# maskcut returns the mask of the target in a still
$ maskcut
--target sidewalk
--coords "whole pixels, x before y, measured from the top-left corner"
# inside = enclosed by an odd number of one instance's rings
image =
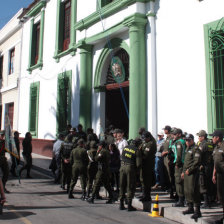
[[[214,221],[221,219],[222,217],[222,208],[220,207],[213,207],[210,209],[201,209],[202,215],[203,216],[196,221],[198,222],[196,222],[189,217],[192,215],[183,215],[181,211],[186,210],[186,207],[182,208],[175,208],[171,205],[175,202],[169,198],[169,194],[165,192],[161,191],[157,190],[159,191],[152,191],[152,199],[153,199],[152,203],[148,203],[143,205],[143,203],[141,202],[136,198],[133,199],[133,206],[134,206],[140,210],[143,210],[143,206],[147,211],[152,211],[153,207],[153,204],[157,193],[159,196],[159,205],[160,215],[161,215],[165,218],[181,223],[186,224],[196,224],[194,223],[203,224],[212,224],[216,222]],[[49,170],[49,166],[51,161],[51,158],[32,153],[33,161],[33,165],[32,169],[36,170],[45,174],[46,175],[53,177],[51,170]],[[100,191],[102,192],[100,193],[105,195],[105,191]],[[137,191],[136,196],[139,194]]]

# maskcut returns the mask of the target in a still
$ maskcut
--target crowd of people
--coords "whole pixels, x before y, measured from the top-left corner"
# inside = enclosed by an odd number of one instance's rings
[[[55,183],[60,184],[63,190],[67,190],[68,198],[73,200],[75,186],[79,178],[81,183],[82,193],[81,199],[93,204],[95,199],[101,199],[100,189],[103,185],[108,193],[109,197],[106,203],[113,203],[115,193],[119,194],[120,210],[126,209],[124,203],[127,202],[127,211],[134,211],[137,209],[132,206],[132,200],[135,194],[136,186],[140,186],[141,194],[138,198],[142,203],[151,201],[151,191],[158,189],[169,192],[171,199],[176,200],[172,207],[183,207],[187,205],[187,209],[183,211],[183,214],[192,214],[191,218],[195,220],[202,216],[200,208],[210,208],[216,203],[220,203],[224,208],[224,190],[223,186],[224,176],[224,144],[222,131],[216,130],[211,134],[212,138],[208,140],[208,134],[203,129],[196,133],[198,140],[195,144],[194,134],[184,133],[180,128],[172,128],[167,125],[158,134],[156,139],[144,128],[139,128],[139,135],[134,139],[126,140],[124,136],[124,132],[120,129],[110,126],[99,139],[92,128],[88,128],[85,133],[81,124],[79,124],[76,129],[69,124],[65,132],[59,133],[58,138],[53,147],[53,160],[55,165],[51,167],[54,171],[55,177]],[[0,131],[0,166],[1,170],[0,187],[0,204],[3,205],[5,201],[5,193],[9,193],[6,188],[6,184],[9,173],[8,163],[5,154],[5,146],[4,131]],[[28,131],[22,143],[23,147],[24,164],[18,174],[20,177],[23,170],[27,170],[27,178],[31,178],[30,174],[30,170],[32,166],[32,135]],[[20,163],[20,158],[12,157],[11,174],[17,176],[15,167]],[[20,148],[19,131],[14,132],[14,140],[18,155],[20,155]]]
[[[215,203],[220,203],[223,207],[224,201],[224,190],[223,186],[224,174],[224,150],[223,133],[218,130],[211,134],[212,139],[208,139],[208,135],[205,130],[200,130],[197,134],[199,142],[195,143],[193,134],[184,133],[178,128],[172,128],[168,125],[164,127],[163,131],[159,132],[156,140],[151,133],[143,128],[139,128],[139,135],[133,140],[125,140],[123,131],[110,126],[99,140],[91,128],[87,129],[87,133],[83,132],[81,123],[77,129],[69,127],[66,136],[60,133],[58,140],[54,143],[53,156],[57,164],[57,169],[55,173],[55,182],[60,183],[63,189],[67,186],[68,199],[74,198],[73,191],[79,176],[80,178],[82,193],[82,199],[92,204],[96,198],[100,198],[99,192],[102,184],[108,192],[109,198],[106,203],[112,203],[114,199],[113,192],[119,192],[120,207],[121,210],[125,209],[124,202],[126,201],[128,205],[128,211],[133,211],[137,210],[132,206],[132,201],[138,183],[141,187],[142,194],[138,197],[140,201],[145,202],[151,201],[151,190],[159,189],[170,192],[170,198],[176,200],[173,207],[184,207],[187,203],[187,208],[182,214],[192,214],[191,219],[198,219],[202,215],[199,207],[209,208]]]

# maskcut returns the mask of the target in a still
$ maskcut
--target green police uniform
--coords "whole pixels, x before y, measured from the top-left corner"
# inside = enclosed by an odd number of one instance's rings
[[[124,200],[126,191],[127,191],[127,198],[128,202],[131,202],[135,192],[136,182],[136,175],[137,169],[141,167],[142,161],[142,156],[140,150],[133,145],[127,145],[123,150],[122,154],[122,158],[120,172],[120,200]]]
[[[69,197],[70,198],[74,198],[72,195],[73,190],[77,182],[79,175],[82,189],[82,197],[83,201],[85,199],[86,191],[86,183],[87,173],[88,157],[87,152],[85,148],[79,145],[79,146],[73,149],[71,153],[70,160],[70,162],[72,166],[72,178],[70,186]]]
[[[195,204],[194,205],[195,207],[200,206],[200,202],[199,183],[199,169],[201,162],[201,152],[198,146],[194,144],[186,149],[184,164],[183,168],[184,178],[184,193],[187,203]],[[186,170],[190,171],[189,172],[189,175],[185,174]]]
[[[224,204],[224,170],[224,141],[222,141],[221,144],[217,145],[214,149],[213,156],[214,162],[214,166],[216,170],[217,182],[217,193],[219,200],[224,207]]]
[[[184,190],[183,179],[182,181],[181,176],[183,169],[184,158],[185,150],[185,142],[183,139],[179,139],[171,142],[171,146],[172,150],[174,153],[174,159],[173,163],[175,164],[175,172],[174,174],[175,178],[175,182],[176,192],[179,198],[179,201],[175,204],[174,205],[175,207],[182,206],[180,207],[184,206],[184,199],[183,201],[184,194]]]
[[[69,188],[71,180],[71,176],[72,172],[71,170],[70,155],[73,148],[73,143],[71,141],[67,140],[65,142],[61,144],[60,153],[61,159],[61,163],[62,181],[62,187],[64,190],[66,182],[67,184],[67,193],[69,190]]]
[[[198,145],[201,152],[201,157],[200,176],[199,180],[200,184],[200,193],[203,194],[204,198],[204,203],[202,207],[209,207],[209,204],[214,196],[215,188],[215,186],[212,181],[213,170],[214,166],[213,155],[213,149],[214,147],[212,143],[206,140],[201,141],[203,142],[198,142]]]
[[[90,144],[90,150],[87,151],[88,156],[89,160],[89,163],[87,169],[87,175],[88,179],[87,186],[87,196],[88,198],[92,190],[93,182],[94,179],[96,175],[98,168],[98,164],[95,160],[95,157],[97,152],[97,148],[96,143],[95,141],[91,141]]]
[[[3,173],[2,180],[4,188],[5,188],[6,183],[8,179],[9,173],[9,169],[7,159],[5,155],[5,140],[0,140],[0,168],[1,168]]]
[[[169,186],[170,190],[170,196],[173,197],[173,192],[175,188],[174,168],[174,162],[173,164],[174,156],[172,149],[169,146],[171,140],[172,143],[172,137],[168,135],[163,145],[164,151],[164,152],[168,152],[164,157],[164,167],[165,167],[164,171],[166,179],[167,185]]]
[[[155,181],[155,173],[154,169],[155,165],[155,154],[157,150],[156,142],[152,135],[150,141],[146,143],[146,142],[143,143],[140,148],[142,153],[142,167],[140,171],[140,179],[143,189],[143,198],[140,200],[143,201],[150,201],[151,199],[151,187],[154,185]]]
[[[94,199],[95,197],[98,193],[102,183],[107,191],[108,191],[109,195],[109,201],[108,199],[107,203],[112,203],[113,196],[112,191],[112,189],[110,183],[110,173],[109,166],[110,158],[110,154],[108,150],[104,148],[105,147],[105,143],[104,143],[103,148],[99,151],[97,153],[94,160],[98,162],[98,168],[97,172],[96,177],[93,188],[92,197],[87,201],[90,203],[94,203]]]

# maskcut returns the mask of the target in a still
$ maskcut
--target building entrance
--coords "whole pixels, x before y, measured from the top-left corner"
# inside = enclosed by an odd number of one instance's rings
[[[106,129],[109,125],[113,125],[117,128],[121,129],[125,132],[125,136],[128,137],[129,129],[129,72],[129,54],[122,48],[115,52],[110,62],[108,67],[106,79],[106,100],[105,107],[106,105],[105,116],[105,123]]]
[[[115,126],[115,128],[117,128],[121,129],[125,132],[125,136],[128,137],[129,127],[129,120],[128,116],[122,96],[120,88],[116,88],[118,89],[108,90],[106,92],[106,127],[109,127],[111,124]],[[124,98],[128,109],[129,107],[129,87],[125,87],[123,88]]]

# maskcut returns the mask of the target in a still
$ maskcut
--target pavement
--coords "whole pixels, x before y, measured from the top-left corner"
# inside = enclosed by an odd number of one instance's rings
[[[216,221],[221,219],[223,215],[221,207],[216,205],[211,207],[210,209],[201,209],[202,217],[195,221],[189,217],[192,215],[182,215],[182,211],[186,210],[186,207],[182,208],[172,207],[174,201],[170,199],[168,193],[161,190],[152,190],[152,202],[144,203],[140,202],[137,198],[134,198],[132,203],[134,207],[140,210],[144,211],[149,212],[149,216],[155,207],[156,209],[156,203],[155,198],[158,193],[158,199],[159,215],[163,216],[163,217],[178,223],[189,224],[196,224],[194,223],[203,224],[211,224],[216,223]],[[33,161],[33,165],[32,169],[40,172],[47,176],[52,178],[52,180],[54,176],[50,169],[49,171],[49,166],[51,162],[51,157],[42,156],[38,154],[32,153]],[[103,196],[107,196],[106,191],[102,188],[100,194]],[[136,196],[140,195],[139,189],[136,190]],[[80,187],[78,183],[77,185],[78,189]]]

